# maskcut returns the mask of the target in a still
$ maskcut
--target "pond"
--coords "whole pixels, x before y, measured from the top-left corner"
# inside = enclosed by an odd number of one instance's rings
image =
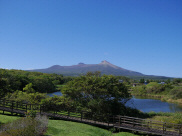
[[[49,93],[47,94],[48,96],[53,97],[55,95],[62,96],[62,94],[59,90],[59,92]]]
[[[175,103],[162,102],[162,101],[158,99],[148,98],[150,97],[145,97],[133,96],[133,98],[129,101],[126,103],[126,107],[127,106],[138,109],[139,110],[143,112],[152,112],[150,111],[159,112],[182,112],[182,105],[174,104]]]
[[[147,97],[143,97],[133,96],[133,98],[129,101],[126,103],[126,107],[127,106],[138,109],[139,110],[143,112],[148,112],[152,111],[157,112],[182,112],[182,105],[175,104],[166,102],[163,102],[160,100]],[[63,94],[60,92],[56,92],[48,94],[51,98],[53,95],[57,95],[61,96]]]

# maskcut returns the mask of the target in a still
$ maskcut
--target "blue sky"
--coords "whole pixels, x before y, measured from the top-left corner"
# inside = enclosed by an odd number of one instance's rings
[[[73,65],[82,62],[88,64],[95,64],[99,63],[103,60],[106,60],[113,64],[127,69],[136,71],[150,75],[157,75],[175,77],[182,77],[182,19],[182,0],[15,0],[0,0],[0,68],[16,69],[20,69],[24,70],[31,69],[46,68],[56,64],[61,65]]]

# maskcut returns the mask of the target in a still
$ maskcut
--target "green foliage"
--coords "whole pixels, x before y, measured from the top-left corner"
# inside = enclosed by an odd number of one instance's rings
[[[137,95],[145,96],[146,95],[150,96],[151,94],[151,96],[160,95],[160,96],[163,95],[161,98],[163,101],[168,99],[171,98],[173,100],[182,99],[182,85],[181,87],[179,82],[178,85],[171,84],[170,80],[168,84],[160,84],[156,82],[150,82],[149,84],[145,85],[139,85],[135,87],[132,88],[132,94]],[[182,81],[179,79],[174,80],[177,82],[178,82]]]
[[[170,92],[170,96],[171,94],[173,99],[178,99],[182,98],[182,87],[179,87],[178,86],[174,87]]]
[[[182,116],[180,112],[173,113],[169,113],[165,112],[167,113],[163,112],[155,113],[156,112],[151,112],[147,114],[149,115],[149,117],[155,120],[169,123],[182,124]]]
[[[11,100],[18,102],[25,102],[33,104],[39,104],[41,101],[47,97],[46,94],[35,92],[37,93],[29,93],[17,90],[18,91],[16,91],[13,93],[8,93],[5,97],[6,99]]]
[[[164,91],[165,89],[164,85],[160,84],[159,84],[156,82],[150,82],[150,83],[146,85],[146,89],[147,93],[155,93],[153,94],[157,93],[160,93]]]
[[[43,93],[54,92],[56,91],[56,87],[53,83],[49,77],[50,76],[44,75],[42,75],[38,77],[34,77],[32,80],[32,82],[36,91]]]
[[[141,85],[139,86],[133,87],[133,91],[135,94],[136,95],[142,95],[146,94],[146,86],[145,85]]]
[[[36,136],[41,135],[46,131],[48,123],[48,121],[47,117],[43,116],[38,116],[34,118],[29,117],[21,118],[10,123],[6,124],[2,126],[0,132],[0,136],[8,135],[13,136]]]
[[[59,112],[57,111],[65,109],[69,110],[73,110],[76,108],[74,108],[72,100],[69,99],[61,96],[54,95],[53,97],[48,97],[42,100],[41,103],[42,104],[43,104],[45,108],[44,110],[55,111]]]
[[[0,97],[4,97],[7,93],[11,93],[16,91],[17,90],[25,91],[29,93],[33,93],[35,89],[35,92],[48,93],[55,92],[57,91],[56,88],[57,85],[63,84],[73,79],[72,77],[64,77],[61,75],[53,74],[49,74],[37,72],[31,72],[19,70],[10,70],[0,69]]]
[[[74,122],[61,120],[49,120],[48,124],[48,128],[45,135],[54,136],[103,136],[113,136],[111,135],[118,136],[134,136],[134,134],[125,132],[116,133],[112,134],[113,130],[110,130],[110,131],[97,127],[96,127],[86,124]],[[14,116],[1,115],[0,113],[0,122],[4,123],[13,122],[13,121],[18,119],[18,117]],[[1,136],[10,136],[9,134],[5,133],[1,134],[0,135]]]
[[[36,117],[37,112],[34,110],[28,110],[25,115],[27,116],[25,117],[32,117],[32,118]]]
[[[182,83],[182,78],[177,78],[173,79],[173,84],[177,84]]]
[[[115,77],[119,80],[123,80],[123,83],[127,85],[130,85],[131,82],[133,82],[133,80],[127,77],[123,76],[117,76]]]
[[[121,113],[125,103],[130,99],[130,95],[127,88],[124,84],[120,83],[116,77],[111,75],[105,75],[101,76],[97,74],[92,73],[88,73],[84,76],[81,76],[76,78],[72,81],[68,82],[64,87],[62,91],[63,97],[64,97],[73,101],[75,109],[76,108],[80,108],[84,110],[90,111],[96,114],[99,114],[106,115],[106,113],[113,114],[119,114]]]
[[[145,81],[145,79],[143,78],[141,79],[140,79],[139,83],[144,83]]]
[[[35,91],[33,88],[33,87],[32,83],[30,83],[26,85],[23,89],[23,91],[27,92],[28,93],[34,93]]]

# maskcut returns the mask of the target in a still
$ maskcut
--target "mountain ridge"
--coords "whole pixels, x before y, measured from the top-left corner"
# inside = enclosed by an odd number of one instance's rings
[[[121,67],[115,65],[105,60],[104,60],[97,64],[86,64],[81,62],[76,65],[67,66],[55,65],[52,66],[47,68],[42,69],[38,69],[30,70],[29,71],[39,72],[48,73],[52,73],[61,74],[67,76],[78,76],[84,74],[85,74],[90,71],[90,72],[99,71],[101,72],[101,74],[111,75],[122,76],[130,76],[128,77],[134,76],[143,77],[150,76],[148,75],[142,74],[142,73],[130,70],[125,69]],[[165,77],[163,76],[157,76],[160,77]],[[149,75],[152,76],[154,75]]]

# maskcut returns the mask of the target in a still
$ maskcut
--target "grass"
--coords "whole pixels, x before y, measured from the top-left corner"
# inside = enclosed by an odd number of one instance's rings
[[[3,124],[11,122],[21,117],[15,116],[11,116],[9,112],[6,112],[4,113],[8,115],[4,115],[0,114],[0,125]],[[1,111],[0,111],[1,114],[3,112]]]
[[[137,136],[134,134],[126,132],[122,132],[113,134],[111,131],[97,127],[81,123],[74,122],[61,120],[49,120],[48,129],[46,135],[51,136],[83,136]]]
[[[48,128],[47,132],[46,132],[45,136],[62,136],[60,135],[69,136],[135,136],[135,134],[129,133],[128,132],[112,133],[111,131],[97,127],[86,124],[68,121],[61,120],[57,120],[49,119]],[[154,120],[166,122],[170,123],[181,124],[182,118],[182,114],[180,113],[162,113],[164,112],[159,113],[151,112],[152,113],[148,113],[149,117]],[[3,124],[14,121],[15,120],[21,117],[17,116],[14,115],[12,116],[10,112],[5,112],[6,115],[2,115],[2,111],[0,111],[0,125]],[[140,135],[142,135],[141,133]]]
[[[54,136],[62,136],[60,135],[69,136],[110,136],[112,133],[106,130],[96,127],[81,123],[71,122],[72,121],[55,120],[49,120],[47,135]]]
[[[47,136],[136,136],[136,135],[131,133],[125,132],[123,132],[112,134],[112,132],[108,130],[93,126],[81,123],[74,122],[61,120],[51,120],[50,118],[48,125],[48,129],[46,134],[44,135]],[[5,112],[6,115],[2,115],[2,113],[0,110],[0,120],[1,124],[3,124],[11,122],[21,117],[15,116],[11,116],[9,112]]]
[[[158,112],[160,113],[151,112],[149,113],[148,113],[150,117],[150,119],[151,119],[164,122],[168,123],[181,124],[182,124],[182,112],[170,113]]]

